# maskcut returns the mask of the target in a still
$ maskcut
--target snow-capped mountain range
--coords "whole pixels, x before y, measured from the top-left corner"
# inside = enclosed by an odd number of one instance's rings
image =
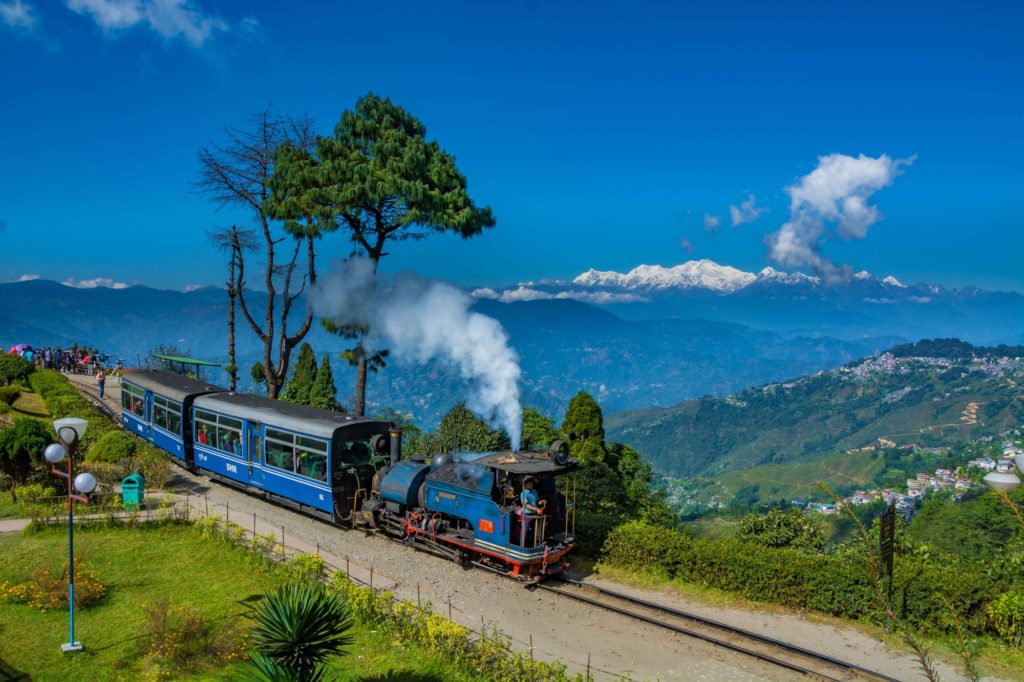
[[[830,334],[845,338],[897,334],[908,338],[936,336],[956,336],[980,343],[1018,343],[1024,339],[1024,296],[1014,292],[992,292],[973,287],[950,289],[927,283],[905,284],[891,274],[880,278],[866,271],[857,272],[845,281],[833,282],[801,272],[784,272],[767,266],[755,274],[703,258],[672,266],[642,264],[626,272],[590,269],[569,280],[546,280],[526,282],[503,288],[481,288],[471,292],[474,297],[508,303],[554,299],[570,299],[611,308],[620,316],[636,319],[697,318],[738,323],[760,328]]]
[[[568,282],[559,280],[543,280],[539,282],[527,282],[502,290],[478,289],[472,293],[479,298],[488,298],[510,302],[516,300],[536,300],[540,298],[575,298],[589,302],[608,303],[641,301],[639,297],[595,299],[594,291],[614,291],[655,294],[682,291],[703,290],[725,295],[734,293],[756,284],[809,285],[823,286],[821,278],[798,272],[783,272],[767,266],[756,274],[701,258],[670,267],[642,264],[625,273],[589,269]],[[879,280],[865,270],[853,275],[853,281],[860,283],[875,283],[882,287],[904,289],[908,288],[891,275]],[[834,288],[843,284],[833,284]]]

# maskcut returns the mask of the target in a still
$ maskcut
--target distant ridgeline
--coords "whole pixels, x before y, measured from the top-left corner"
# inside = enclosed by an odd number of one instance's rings
[[[897,357],[922,357],[956,359],[1003,357],[1016,358],[1024,357],[1024,346],[1012,346],[1002,345],[991,347],[975,346],[969,343],[953,338],[945,339],[928,339],[895,346],[888,352]]]
[[[719,476],[724,472],[767,464],[793,464],[814,461],[827,456],[880,445],[936,447],[996,435],[1024,420],[1024,347],[979,348],[952,338],[898,346],[888,353],[784,383],[774,383],[747,389],[720,399],[706,397],[682,403],[674,407],[633,410],[609,415],[606,422],[608,439],[632,445],[649,458],[657,472],[674,476]]]

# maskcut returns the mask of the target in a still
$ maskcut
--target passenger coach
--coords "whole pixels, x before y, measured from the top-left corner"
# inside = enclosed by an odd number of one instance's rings
[[[389,423],[365,419],[252,395],[229,393],[210,393],[196,398],[193,406],[192,435],[196,467],[253,492],[258,491],[277,502],[297,508],[336,523],[348,522],[359,501],[368,495],[376,469],[384,463],[389,449]]]
[[[194,466],[192,455],[192,433],[190,412],[193,401],[199,396],[217,392],[224,392],[228,389],[206,383],[185,378],[173,373],[154,370],[129,370],[121,381],[122,418],[125,429],[163,449],[189,468]]]

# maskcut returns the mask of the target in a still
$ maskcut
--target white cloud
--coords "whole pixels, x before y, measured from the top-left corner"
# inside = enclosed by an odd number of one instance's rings
[[[102,30],[110,32],[126,29],[139,25],[144,25],[166,39],[181,37],[194,47],[201,47],[215,32],[228,30],[228,26],[223,20],[205,14],[188,0],[67,0],[67,6],[74,12],[91,17]]]
[[[196,291],[205,287],[207,285],[199,284],[191,284],[184,287],[183,292],[188,293]]]
[[[20,282],[24,282],[36,280],[40,279],[40,276],[37,274],[22,274],[17,281]]]
[[[600,304],[642,302],[649,302],[647,298],[635,294],[617,293],[602,291],[568,291],[550,292],[536,289],[520,284],[517,288],[498,292],[491,288],[479,288],[471,292],[472,297],[496,300],[503,303],[544,300],[574,300]]]
[[[680,243],[680,247],[686,251],[689,254],[693,253],[695,247],[692,241],[687,238],[683,238]]]
[[[73,278],[68,278],[61,282],[63,285],[75,288],[84,288],[88,289],[102,287],[117,289],[124,289],[128,287],[128,284],[121,282],[117,282],[110,278],[102,277],[98,277],[100,278],[77,280]]]
[[[738,207],[734,205],[729,205],[730,222],[733,227],[737,227],[741,225],[753,222],[759,218],[764,213],[768,212],[768,208],[756,207],[756,199],[754,194],[750,194],[746,200],[740,203]]]
[[[705,231],[717,231],[721,222],[721,217],[705,213],[703,217],[703,223]]]
[[[31,5],[20,0],[12,0],[8,2],[0,2],[0,21],[12,28],[31,29],[35,26],[37,19],[34,9]]]
[[[818,167],[785,190],[791,197],[790,219],[777,231],[766,238],[772,260],[782,265],[792,267],[806,266],[830,280],[848,279],[852,270],[849,266],[835,264],[820,253],[826,242],[835,236],[847,240],[864,238],[873,224],[877,223],[882,217],[877,208],[867,202],[874,192],[891,184],[904,166],[909,166],[915,158],[893,159],[884,154],[876,158],[863,156],[853,157],[837,153],[820,157]]]

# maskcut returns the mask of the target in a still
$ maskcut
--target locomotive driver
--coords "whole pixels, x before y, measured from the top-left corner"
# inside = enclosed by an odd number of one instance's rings
[[[529,517],[536,515],[543,515],[546,504],[546,500],[539,500],[538,492],[535,489],[535,479],[527,476],[524,480],[524,486],[520,496],[520,500],[523,508],[523,516],[521,540],[520,544],[526,547],[526,540],[530,531],[531,524],[536,522]]]
[[[521,502],[525,511],[526,515],[539,515],[544,513],[544,508],[546,505],[546,500],[539,500],[539,495],[535,488],[535,480],[532,476],[524,479],[524,487],[521,494]]]

